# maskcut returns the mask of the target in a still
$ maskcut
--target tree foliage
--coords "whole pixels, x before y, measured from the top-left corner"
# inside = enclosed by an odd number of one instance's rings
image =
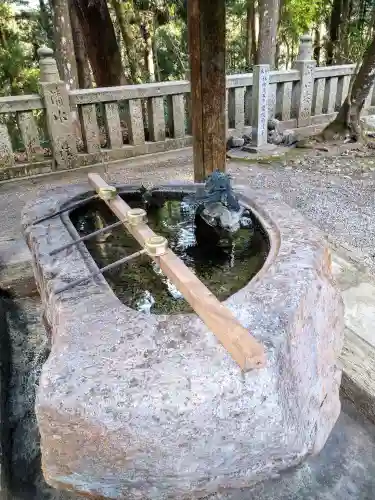
[[[14,10],[12,4],[8,3],[0,3],[0,95],[30,93],[35,93],[37,90],[38,74],[39,74],[37,65],[35,61],[36,51],[39,45],[44,43],[43,32],[37,13],[30,13],[26,16],[20,12],[17,14]]]
[[[83,86],[100,84],[139,83],[160,80],[184,79],[188,77],[187,0],[66,0],[81,7],[81,17],[72,21],[76,63],[79,83]],[[298,53],[299,37],[308,31],[314,36],[314,56],[320,65],[356,62],[363,54],[370,37],[374,35],[374,0],[274,0],[227,0],[227,73],[249,72],[259,59],[259,14],[265,1],[275,10],[271,14],[277,21],[277,42],[273,65],[279,68],[290,68]],[[8,0],[0,4],[0,89],[3,94],[27,92],[35,92],[38,75],[37,48],[44,44],[56,49],[56,18],[53,14],[54,0]],[[88,21],[90,8],[95,10],[95,19],[108,13],[105,26],[100,25],[100,36],[97,31],[100,23]],[[117,49],[119,55],[114,57]]]

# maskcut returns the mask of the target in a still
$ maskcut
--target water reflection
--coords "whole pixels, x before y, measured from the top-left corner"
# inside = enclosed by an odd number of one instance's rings
[[[172,249],[184,262],[220,300],[224,300],[247,284],[263,265],[268,251],[268,242],[263,233],[253,222],[251,214],[246,210],[241,220],[241,228],[232,240],[219,246],[211,244],[209,234],[207,244],[197,244],[196,233],[195,212],[194,208],[182,201],[180,197],[171,195],[160,200],[160,193],[158,202],[147,206],[139,195],[132,194],[123,196],[130,206],[146,208],[148,213],[148,223],[155,232],[167,238]],[[156,314],[188,312],[190,308],[177,288],[165,277],[156,263],[145,255],[126,265],[109,272],[105,276],[117,295],[123,303],[139,311]],[[87,247],[98,265],[102,267],[140,249],[135,239],[127,233],[125,229],[118,227],[106,235],[105,239],[86,241]],[[103,225],[110,224],[118,220],[102,202],[92,202],[83,208],[78,209],[70,215],[81,236],[94,231]]]

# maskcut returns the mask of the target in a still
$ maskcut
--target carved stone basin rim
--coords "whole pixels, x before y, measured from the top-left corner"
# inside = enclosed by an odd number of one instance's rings
[[[53,290],[69,279],[75,279],[97,267],[84,244],[52,257],[48,253],[79,236],[67,214],[31,227],[33,221],[88,193],[86,184],[50,191],[25,207],[22,219],[25,237],[32,254],[35,275],[45,310],[45,317],[51,333],[51,353],[43,368],[37,396],[36,411],[41,437],[43,472],[51,485],[105,498],[158,499],[207,496],[221,488],[243,487],[300,462],[305,456],[322,448],[339,414],[340,405],[338,392],[341,374],[337,361],[343,338],[343,307],[341,299],[331,280],[330,255],[322,235],[297,212],[282,202],[276,193],[264,190],[254,191],[245,186],[236,186],[242,202],[252,210],[270,237],[270,250],[266,263],[254,279],[225,302],[239,320],[266,347],[267,367],[243,375],[227,353],[195,314],[148,316],[122,305],[103,277],[57,296]],[[194,184],[167,184],[162,189],[188,192],[195,189]]]

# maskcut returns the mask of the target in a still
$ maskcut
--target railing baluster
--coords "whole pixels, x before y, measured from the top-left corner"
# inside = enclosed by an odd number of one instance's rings
[[[238,132],[242,133],[245,125],[244,106],[245,91],[245,87],[239,87],[234,89],[234,122],[235,128]]]
[[[327,79],[325,88],[324,97],[323,109],[324,113],[330,114],[335,112],[336,101],[338,77],[332,77]]]
[[[105,119],[107,132],[109,141],[109,145],[110,149],[114,149],[121,148],[123,144],[121,125],[118,106],[118,102],[111,102],[105,104]]]
[[[156,142],[165,140],[165,126],[164,105],[164,101],[163,97],[154,97],[147,100],[148,109],[149,129],[150,140]]]
[[[268,118],[274,118],[275,116],[276,101],[277,91],[277,84],[270,84],[268,88]]]
[[[228,123],[230,128],[234,128],[240,135],[242,133],[245,125],[245,114],[244,109],[245,91],[245,87],[236,87],[231,89],[228,93]]]
[[[339,79],[338,86],[338,102],[340,106],[342,105],[346,98],[348,94],[351,80],[352,79],[352,75],[347,75],[343,77],[341,78],[343,79]]]
[[[14,156],[10,138],[6,124],[0,123],[0,167],[10,167],[14,165]]]
[[[88,153],[96,153],[100,151],[100,135],[97,120],[96,110],[96,106],[91,104],[86,105],[79,106],[79,111],[82,119],[83,131],[83,136],[86,147]]]
[[[325,93],[326,79],[324,78],[318,78],[320,79],[315,79],[314,85],[314,89],[313,114],[316,115],[321,115],[323,112],[324,101]]]
[[[126,115],[126,119],[128,130],[129,143],[132,145],[140,145],[145,143],[145,139],[143,118],[142,107],[142,103],[140,99],[132,99],[125,102]]]
[[[171,135],[175,138],[180,138],[185,136],[185,111],[184,94],[175,94],[177,95],[168,96],[168,124]]]
[[[374,94],[375,88],[374,84],[373,84],[367,97],[364,104],[364,109],[369,109],[373,104],[375,99],[374,98]]]
[[[20,131],[25,148],[27,158],[30,162],[35,161],[42,158],[43,156],[41,148],[37,124],[33,115],[32,112],[27,111],[17,113],[17,120]]]
[[[250,86],[246,88],[245,95],[244,99],[245,99],[244,111],[245,113],[245,125],[251,125],[252,121],[252,87]]]
[[[283,121],[290,120],[291,116],[292,96],[292,90],[293,82],[285,82],[277,85],[276,96],[276,116]]]
[[[191,97],[190,93],[185,95],[186,116],[186,120],[187,134],[191,135],[192,133],[192,112],[191,105],[192,107]]]

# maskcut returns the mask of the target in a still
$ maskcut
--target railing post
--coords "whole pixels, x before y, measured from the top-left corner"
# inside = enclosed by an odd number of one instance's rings
[[[269,65],[255,65],[253,69],[252,109],[251,115],[252,135],[252,142],[251,147],[255,148],[262,148],[267,147],[268,130],[267,126],[268,120],[268,100],[269,78]]]
[[[8,131],[6,123],[0,123],[0,168],[7,167],[12,167],[14,164],[14,156],[12,148],[11,141]]]
[[[47,126],[54,160],[56,169],[74,168],[77,155],[76,137],[75,139],[68,92],[65,83],[60,80],[56,62],[53,56],[53,50],[43,47],[38,50],[40,69],[40,83],[41,93],[44,100]]]
[[[297,119],[297,126],[300,127],[311,125],[311,118],[314,83],[314,72],[316,64],[315,60],[313,60],[313,49],[311,36],[307,35],[303,35],[300,39],[300,44],[298,57],[293,66],[294,69],[299,70],[300,74],[300,80],[295,86],[293,93],[292,106],[292,116]]]

